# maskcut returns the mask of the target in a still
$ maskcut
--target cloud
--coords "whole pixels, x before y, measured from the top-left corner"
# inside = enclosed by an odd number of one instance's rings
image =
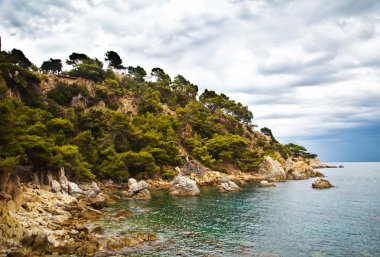
[[[113,1],[108,0],[68,1],[59,0],[55,1],[40,0],[36,1],[0,1],[0,29],[3,33],[3,45],[9,50],[14,47],[22,49],[30,59],[38,64],[51,57],[65,59],[73,51],[85,53],[103,60],[105,51],[114,50],[120,54],[126,65],[142,65],[148,70],[159,66],[173,76],[181,74],[200,87],[201,92],[205,88],[227,93],[230,97],[250,106],[259,125],[271,127],[279,137],[285,140],[307,140],[313,137],[326,137],[341,129],[350,129],[379,122],[380,78],[380,2],[376,0],[298,1],[272,0],[212,0],[208,1],[150,0]]]

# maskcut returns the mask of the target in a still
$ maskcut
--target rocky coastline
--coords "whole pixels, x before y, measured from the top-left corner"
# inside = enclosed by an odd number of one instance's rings
[[[207,169],[202,170],[202,174],[189,173],[183,168],[179,170],[179,175],[171,180],[156,179],[140,180],[131,179],[126,183],[120,184],[109,181],[77,185],[66,178],[63,170],[49,182],[49,186],[37,186],[33,184],[23,185],[17,177],[9,174],[6,178],[2,177],[0,208],[0,231],[1,235],[0,256],[39,256],[47,254],[74,254],[78,256],[106,256],[109,251],[117,251],[127,247],[131,247],[157,240],[158,236],[154,234],[131,234],[114,235],[110,237],[104,236],[103,228],[93,227],[94,221],[105,215],[109,215],[121,219],[133,216],[133,212],[129,210],[120,210],[116,213],[107,208],[121,198],[137,200],[149,200],[151,196],[149,190],[165,190],[172,196],[197,196],[201,195],[200,186],[215,186],[220,192],[227,193],[239,192],[241,185],[250,182],[259,182],[259,187],[275,187],[276,183],[291,180],[307,179],[311,177],[325,177],[322,173],[314,169],[306,161],[288,159],[283,164],[267,155],[256,173],[245,173],[240,171],[232,170],[228,174]],[[117,195],[107,193],[118,191]]]

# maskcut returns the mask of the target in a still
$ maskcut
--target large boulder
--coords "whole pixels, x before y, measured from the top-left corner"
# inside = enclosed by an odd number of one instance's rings
[[[89,202],[92,207],[96,209],[101,209],[109,206],[111,202],[111,200],[109,196],[105,194],[101,193],[99,193],[96,197],[92,198],[89,199]]]
[[[195,196],[200,195],[200,191],[195,181],[186,176],[178,175],[173,180],[170,187],[169,192],[170,195],[189,196]]]
[[[68,193],[69,180],[67,178],[65,174],[65,171],[63,167],[61,167],[57,175],[57,180],[61,186],[62,193]]]
[[[80,188],[79,187],[76,183],[70,182],[68,182],[68,193],[73,196],[75,195],[79,195],[83,194],[83,190]]]
[[[220,192],[236,192],[241,190],[241,188],[233,181],[232,181],[230,176],[224,176],[220,181],[220,183],[217,187]]]
[[[286,173],[284,169],[281,165],[277,160],[273,160],[270,156],[266,156],[263,161],[260,165],[259,168],[258,173],[264,175],[267,180],[272,181],[285,181],[286,179]]]
[[[128,180],[128,191],[124,191],[123,190],[122,195],[128,198],[130,198],[138,200],[147,200],[151,199],[151,195],[149,190],[147,188],[150,186],[143,180],[142,180],[138,182],[134,179],[132,178]]]
[[[52,180],[51,182],[51,186],[50,184],[52,192],[57,193],[61,192],[62,189],[60,183],[56,180]]]
[[[323,178],[319,179],[318,179],[312,183],[312,188],[317,189],[327,189],[333,187],[334,187],[327,179]]]

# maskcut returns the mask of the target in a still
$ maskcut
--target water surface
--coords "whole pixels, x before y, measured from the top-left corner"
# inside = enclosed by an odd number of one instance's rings
[[[321,170],[336,187],[328,190],[316,190],[311,188],[311,184],[315,179],[279,183],[277,188],[258,188],[255,183],[245,185],[241,192],[233,194],[223,194],[210,187],[201,188],[202,193],[201,197],[173,197],[162,191],[152,192],[152,201],[120,201],[114,209],[128,208],[135,211],[136,215],[121,222],[111,218],[100,221],[103,226],[114,232],[129,231],[157,232],[161,240],[153,244],[133,249],[122,254],[126,256],[276,256],[292,257],[297,256],[310,256],[314,257],[331,256],[380,256],[380,163],[342,163],[346,168]]]

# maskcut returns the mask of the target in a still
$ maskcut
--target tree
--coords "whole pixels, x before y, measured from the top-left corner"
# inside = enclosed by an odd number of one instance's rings
[[[278,142],[273,135],[272,131],[268,128],[267,127],[263,127],[263,129],[262,127],[260,131],[261,131],[264,135],[269,136],[274,143],[278,143]]]
[[[104,81],[106,77],[106,73],[103,69],[103,63],[96,58],[95,59],[91,59],[87,57],[87,59],[82,60],[75,62],[73,62],[74,69],[71,70],[67,73],[71,76],[77,77],[81,77],[98,83]]]
[[[169,82],[170,84],[171,80],[171,79],[169,75],[165,73],[163,69],[156,67],[151,70],[151,76],[156,77],[156,79],[158,82],[165,81]]]
[[[147,74],[145,70],[140,66],[132,67],[134,66],[130,66],[126,69],[128,69],[128,73],[137,81],[142,82],[144,82],[145,78],[145,77]]]
[[[116,52],[112,51],[107,51],[105,55],[106,56],[105,60],[109,62],[109,66],[110,68],[119,69],[125,69],[125,68],[122,64],[122,60],[118,54]]]
[[[55,59],[51,58],[47,61],[44,61],[41,66],[41,70],[45,72],[60,73],[62,70],[62,63],[60,59]]]
[[[15,49],[13,49],[10,53],[10,59],[13,61],[11,62],[25,69],[30,68],[33,64],[24,54],[21,50]]]
[[[66,62],[68,65],[77,66],[83,62],[84,61],[90,59],[86,54],[79,53],[73,52],[66,61]]]

